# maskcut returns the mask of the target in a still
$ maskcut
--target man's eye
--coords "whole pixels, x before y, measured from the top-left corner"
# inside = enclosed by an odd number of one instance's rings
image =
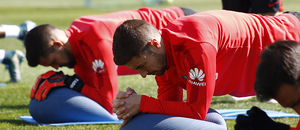
[[[136,69],[140,69],[144,67],[144,65],[141,65],[136,68]]]
[[[139,67],[142,68],[145,66],[143,65],[141,66]]]
[[[292,108],[299,104],[300,103],[300,99],[298,99],[294,104],[289,107]]]

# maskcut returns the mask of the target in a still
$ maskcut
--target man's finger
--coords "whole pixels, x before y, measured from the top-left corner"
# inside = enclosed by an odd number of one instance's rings
[[[128,97],[128,94],[125,92],[122,91],[118,92],[118,93],[116,97],[116,99],[123,99]]]
[[[115,108],[113,108],[112,112],[113,110],[113,113],[116,113],[117,109]]]
[[[121,115],[126,112],[126,107],[120,107],[116,112],[117,115]],[[123,118],[123,117],[122,116],[122,118]]]
[[[128,95],[132,95],[130,94],[136,93],[135,90],[129,87],[126,89],[126,92]]]
[[[122,125],[121,123],[121,127],[125,126],[128,122],[130,119],[126,119],[128,120],[123,120]]]
[[[125,104],[125,102],[124,101],[119,99],[116,99],[112,101],[112,107],[117,109]]]
[[[117,118],[119,119],[123,119],[123,116],[128,113],[122,113],[118,115],[117,113]]]
[[[127,119],[131,118],[130,113],[125,113],[127,114],[124,114],[122,118],[123,120],[127,120]]]

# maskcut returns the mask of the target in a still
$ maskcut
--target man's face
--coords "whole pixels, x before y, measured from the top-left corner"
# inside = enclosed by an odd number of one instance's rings
[[[275,99],[277,100],[280,105],[284,107],[288,107],[294,109],[299,115],[300,113],[300,87],[298,87],[296,88],[291,85],[287,84],[284,84],[279,88],[278,93]]]
[[[65,66],[69,68],[73,68],[75,66],[76,62],[76,61],[73,55],[70,51],[64,49],[62,50],[55,50],[55,51],[50,53],[47,58],[40,58],[40,65],[46,66],[50,66],[56,69],[59,69],[57,68],[61,67]]]
[[[133,57],[128,63],[124,64],[129,68],[133,70],[137,70],[140,75],[144,78],[148,75],[155,75],[159,76],[163,75],[166,70],[166,58],[165,54],[159,54],[152,52],[151,53],[153,54],[148,54],[138,57]]]

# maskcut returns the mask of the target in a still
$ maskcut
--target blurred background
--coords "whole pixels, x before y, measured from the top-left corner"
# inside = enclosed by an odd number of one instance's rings
[[[158,9],[165,8],[171,6],[176,6],[188,8],[198,11],[214,10],[218,10],[222,9],[222,4],[221,0],[0,0],[0,24],[19,25],[26,20],[34,21],[37,25],[44,24],[51,24],[61,29],[68,29],[73,20],[84,15],[99,15],[124,10],[132,10],[144,7],[148,7]],[[28,108],[30,90],[37,76],[49,70],[53,70],[52,68],[39,66],[35,68],[32,68],[27,65],[26,59],[21,65],[22,82],[18,83],[9,83],[9,74],[4,65],[0,64],[0,83],[7,83],[6,87],[0,87],[0,129],[119,129],[119,125],[83,125],[56,127],[35,125],[27,123],[21,120],[19,116],[29,115]],[[292,109],[283,109],[279,104],[267,103],[258,103],[254,97],[246,101],[228,101],[229,95],[224,96],[216,97],[213,98],[211,108],[218,109],[243,108],[248,109],[255,105],[264,109],[295,113]],[[145,80],[138,75],[132,76],[119,76],[119,90],[124,91],[128,86],[136,89],[137,93],[141,93],[150,96],[156,97],[157,86],[153,76],[148,76]],[[17,39],[0,39],[0,49],[12,50],[19,49],[25,53],[23,42]],[[284,11],[296,11],[300,12],[300,0],[283,0],[283,5]],[[298,118],[281,118],[276,120],[290,125],[294,127],[298,124]],[[234,120],[228,120],[227,125],[229,130],[233,130],[235,122]],[[72,69],[62,68],[65,73],[70,74],[74,73]]]

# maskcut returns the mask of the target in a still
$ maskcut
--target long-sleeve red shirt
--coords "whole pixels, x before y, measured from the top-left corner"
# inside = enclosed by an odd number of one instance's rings
[[[218,96],[228,94],[235,96],[250,96],[255,95],[254,86],[256,66],[259,61],[259,55],[265,46],[278,40],[292,40],[300,42],[300,24],[298,19],[292,14],[283,14],[274,17],[270,16],[263,16],[252,14],[248,14],[222,10],[197,13],[193,15],[179,18],[169,23],[167,27],[161,30],[166,52],[167,64],[167,69],[163,76],[156,76],[156,80],[158,85],[158,99],[156,99],[142,95],[140,109],[138,111],[148,113],[155,113],[176,116],[186,117],[204,120],[210,105],[213,96]],[[187,101],[182,103],[182,89],[187,89]]]
[[[70,43],[72,48],[72,52],[76,60],[76,64],[74,68],[75,73],[81,78],[82,78],[85,84],[81,92],[83,94],[97,102],[109,112],[112,113],[112,100],[116,98],[116,95],[118,91],[118,78],[117,67],[113,60],[112,44],[114,31],[115,31],[117,27],[125,21],[131,19],[142,19],[147,21],[157,28],[160,29],[166,26],[168,22],[169,22],[181,16],[185,16],[181,8],[175,7],[172,7],[160,10],[156,10],[148,8],[142,8],[138,10],[128,11],[124,11],[102,15],[98,15],[84,16],[77,19],[73,22],[69,29],[65,31]],[[122,70],[120,73],[122,74]]]

